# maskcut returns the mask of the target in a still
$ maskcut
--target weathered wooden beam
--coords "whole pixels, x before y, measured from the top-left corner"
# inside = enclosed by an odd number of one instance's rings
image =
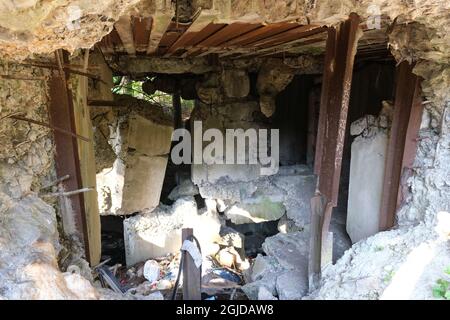
[[[420,123],[423,107],[420,96],[420,78],[412,73],[413,66],[404,60],[397,68],[397,72],[393,119],[389,139],[387,153],[383,186],[383,191],[380,215],[380,230],[386,230],[394,226],[395,222],[395,216],[401,197],[400,183],[402,174],[404,170],[412,166],[416,150],[416,141],[417,133],[420,127]]]
[[[172,21],[173,16],[173,12],[166,13],[159,13],[155,14],[152,18],[152,26],[148,44],[147,54],[154,54],[158,48],[161,40],[166,32]]]
[[[206,27],[214,22],[218,15],[217,12],[211,12],[211,10],[202,10],[199,15],[192,23],[182,36],[180,36],[176,42],[169,48],[166,55],[170,56],[170,55],[174,54],[179,50],[187,47],[191,45],[195,40],[197,35]]]
[[[276,45],[260,48],[262,47],[255,47],[247,46],[241,49],[235,49],[234,52],[242,52],[237,58],[245,58],[263,56],[271,55],[284,52],[289,49],[293,48],[297,48],[301,46],[319,42],[325,41],[325,36],[322,34],[328,29],[325,27],[319,27],[304,33],[299,33],[296,38],[287,42],[280,43]],[[230,52],[228,53],[221,54],[222,59],[223,58],[234,53]]]
[[[278,34],[269,38],[260,40],[247,45],[245,46],[260,47],[265,48],[277,45],[278,44],[289,42],[297,39],[306,37],[313,34],[324,31],[319,25],[306,25],[302,26],[297,27]]]
[[[50,103],[49,107],[50,123],[53,127],[57,127],[69,132],[76,133],[76,129],[72,94],[67,85],[69,74],[61,67],[59,71],[52,71],[48,84],[49,89]],[[78,151],[78,142],[76,137],[71,136],[55,131],[54,138],[56,152],[55,156],[56,172],[59,177],[68,175],[71,177],[61,183],[63,191],[83,189],[81,177],[80,162]],[[86,257],[89,261],[90,256],[84,200],[84,194],[80,193],[64,199],[64,203],[61,203],[63,214],[63,224],[64,232],[68,235],[77,237],[84,246]],[[68,63],[68,55],[64,52],[63,57],[64,61],[59,61],[60,66],[64,63]],[[62,56],[57,54],[57,58]]]
[[[185,256],[183,264],[183,300],[201,300],[201,269],[196,267],[194,260],[189,252],[185,251],[184,254]],[[182,242],[184,243],[185,240],[194,241],[192,240],[193,234],[193,228],[183,228],[182,231]]]
[[[257,41],[263,40],[272,37],[289,30],[300,26],[296,23],[278,23],[276,24],[271,24],[257,29],[237,37],[231,40],[227,41],[226,46],[232,47],[235,46],[240,46],[249,45]]]
[[[323,267],[331,261],[331,257],[325,255],[330,252],[329,247],[329,226],[333,207],[337,205],[344,142],[346,130],[346,126],[354,59],[358,40],[361,34],[359,27],[360,20],[358,14],[352,13],[346,21],[342,23],[334,30],[330,28],[328,32],[324,71],[322,83],[322,90],[318,133],[315,160],[315,172],[318,176],[316,197],[320,197],[322,205],[312,208],[311,221],[318,225],[312,225],[310,229],[318,232],[311,232],[310,245],[310,260],[309,279],[318,278]],[[314,243],[319,240],[319,244]]]
[[[133,17],[132,22],[132,30],[134,37],[134,47],[137,52],[145,52],[147,51],[152,25],[152,17]]]
[[[263,25],[258,23],[256,24],[244,23],[240,22],[236,22],[228,25],[212,35],[204,40],[197,45],[203,47],[217,47],[227,41],[246,33],[259,28]]]
[[[131,23],[131,17],[129,16],[123,16],[119,18],[119,19],[114,25],[114,26],[126,51],[129,55],[135,55],[136,51],[134,43],[134,37],[132,28]]]
[[[197,46],[197,45],[205,40],[209,37],[213,35],[221,30],[227,26],[227,24],[221,23],[210,23],[203,29],[198,33],[195,36],[190,42],[190,44],[186,49],[186,51],[180,56],[183,58],[191,56],[195,56],[201,53],[206,50],[202,47]]]

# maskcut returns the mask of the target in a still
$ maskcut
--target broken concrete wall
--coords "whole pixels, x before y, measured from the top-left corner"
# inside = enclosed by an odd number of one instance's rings
[[[202,254],[206,256],[217,253],[218,249],[218,245],[214,245],[214,242],[219,240],[220,223],[217,214],[214,210],[203,212],[197,211],[197,205],[193,197],[181,197],[171,206],[161,205],[151,212],[148,211],[130,218],[124,220],[124,234],[126,253],[126,261],[128,266],[151,258],[155,258],[163,256],[169,253],[178,253],[181,247],[181,232],[183,228],[194,228],[194,235],[199,241],[202,248]]]
[[[164,114],[161,108],[148,102],[125,96],[118,96],[115,103],[124,106],[113,109],[101,107],[90,115],[95,119],[96,130],[102,134],[96,135],[97,145],[107,150],[112,150],[115,156],[106,158],[101,157],[98,161],[106,161],[100,166],[104,169],[97,174],[98,191],[100,195],[98,200],[101,214],[125,215],[144,210],[151,210],[159,205],[160,197],[170,148],[172,131],[172,121],[167,114]]]
[[[230,149],[236,154],[237,142],[227,139],[226,129],[257,129],[271,129],[270,120],[263,114],[261,98],[267,96],[275,109],[275,97],[292,80],[295,71],[274,58],[268,62],[268,67],[264,65],[258,70],[257,81],[251,85],[249,77],[245,70],[227,70],[221,74],[210,74],[206,76],[203,82],[197,84],[197,91],[200,101],[191,114],[191,133],[194,141],[208,129],[218,129],[223,135],[224,139],[223,143],[224,149],[223,158],[218,159],[224,164],[192,164],[192,180],[199,188],[200,195],[204,198],[220,202],[221,211],[233,224],[256,223],[279,220],[287,211],[287,216],[301,227],[309,223],[309,197],[313,195],[315,180],[309,167],[299,165],[280,169],[279,173],[271,176],[261,175],[261,163],[250,164],[247,159],[245,164],[226,164],[226,152]],[[250,142],[246,141],[246,157],[255,146]],[[202,130],[196,131],[196,124],[201,121]],[[209,142],[203,142],[203,149],[207,146]],[[249,90],[253,86],[257,92]],[[236,87],[236,82],[243,85]]]
[[[448,249],[450,230],[450,186],[447,181],[450,174],[449,160],[450,122],[449,114],[450,104],[450,66],[447,61],[435,58],[446,54],[447,50],[438,46],[433,49],[444,50],[441,55],[428,55],[430,37],[423,38],[425,27],[411,25],[409,30],[400,27],[392,32],[398,36],[391,39],[399,45],[394,52],[404,59],[423,57],[428,57],[435,61],[419,61],[413,71],[422,77],[422,96],[426,102],[418,138],[418,147],[413,169],[413,175],[406,181],[406,189],[410,191],[404,204],[397,214],[398,225],[397,229],[380,233],[354,245],[336,264],[325,271],[321,287],[318,291],[314,292],[311,297],[318,299],[433,299],[433,289],[437,280],[442,278],[446,267],[450,264],[450,257]]]
[[[0,231],[0,298],[11,299],[95,299],[100,297],[89,281],[79,274],[61,273],[57,260],[58,254],[68,254],[60,243],[57,219],[57,207],[51,197],[43,197],[47,193],[53,190],[44,186],[55,179],[54,162],[54,146],[52,140],[52,132],[48,128],[11,118],[10,116],[19,113],[24,117],[47,123],[49,122],[47,111],[48,101],[46,79],[49,75],[47,70],[35,68],[27,68],[1,61],[0,66],[0,74],[15,77],[27,77],[35,80],[0,79]],[[90,277],[90,269],[86,275],[82,258],[78,260],[83,275]],[[71,258],[66,258],[68,263],[77,263]]]

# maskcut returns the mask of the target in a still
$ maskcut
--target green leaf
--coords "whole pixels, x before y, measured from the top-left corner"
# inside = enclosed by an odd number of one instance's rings
[[[443,279],[439,279],[438,281],[437,279],[437,282],[444,292],[448,289],[450,283],[449,282],[449,281]]]
[[[446,292],[444,296],[447,300],[450,300],[450,290],[446,291]]]
[[[436,287],[433,287],[432,291],[433,297],[438,298],[442,298],[444,295],[445,291],[443,291],[441,287],[438,286],[434,286]]]
[[[443,271],[447,274],[450,275],[450,266],[449,266]]]

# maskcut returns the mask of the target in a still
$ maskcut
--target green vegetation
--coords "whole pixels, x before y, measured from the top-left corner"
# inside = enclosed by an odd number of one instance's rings
[[[392,269],[384,278],[383,281],[388,284],[389,283],[391,282],[393,277],[394,277],[395,273]]]
[[[448,300],[450,300],[450,283],[448,280],[442,279],[438,279],[435,286],[434,286],[432,290],[434,298],[440,298]],[[443,271],[448,275],[450,275],[450,266],[449,266]]]
[[[131,80],[126,77],[118,76],[113,76],[113,82],[114,86],[111,91],[115,94],[122,94],[129,95],[135,98],[145,100],[153,104],[160,105],[167,108],[172,108],[172,95],[165,93],[161,91],[157,91],[153,94],[149,95],[142,90],[142,85],[145,80],[141,81],[137,81]],[[194,107],[194,101],[181,99],[182,110],[183,114],[188,113],[189,115]]]

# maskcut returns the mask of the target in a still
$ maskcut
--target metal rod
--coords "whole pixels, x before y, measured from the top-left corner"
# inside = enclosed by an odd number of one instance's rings
[[[95,190],[92,188],[83,188],[81,189],[65,192],[59,192],[47,194],[41,195],[43,197],[53,197],[66,196],[70,196],[78,194],[87,192]]]
[[[90,139],[63,129],[56,127],[53,126],[49,124],[31,119],[19,116],[12,115],[8,118],[17,119],[15,120],[25,121],[34,124],[43,126],[62,133],[79,139],[90,143]]]
[[[47,79],[44,77],[33,77],[35,78],[25,76],[9,75],[0,75],[0,78],[7,80],[15,80],[32,81],[44,81]]]
[[[84,76],[100,81],[106,84],[107,83],[103,80],[97,75],[83,71],[76,70],[68,67],[64,65],[62,65],[63,70],[67,72]],[[46,68],[56,70],[60,69],[59,68],[58,66],[49,64],[29,63],[25,63],[27,64],[22,64],[20,65],[27,66]]]
[[[65,175],[65,176],[58,178],[57,179],[42,187],[42,189],[45,189],[56,185],[60,183],[69,179],[70,177],[70,175]]]

